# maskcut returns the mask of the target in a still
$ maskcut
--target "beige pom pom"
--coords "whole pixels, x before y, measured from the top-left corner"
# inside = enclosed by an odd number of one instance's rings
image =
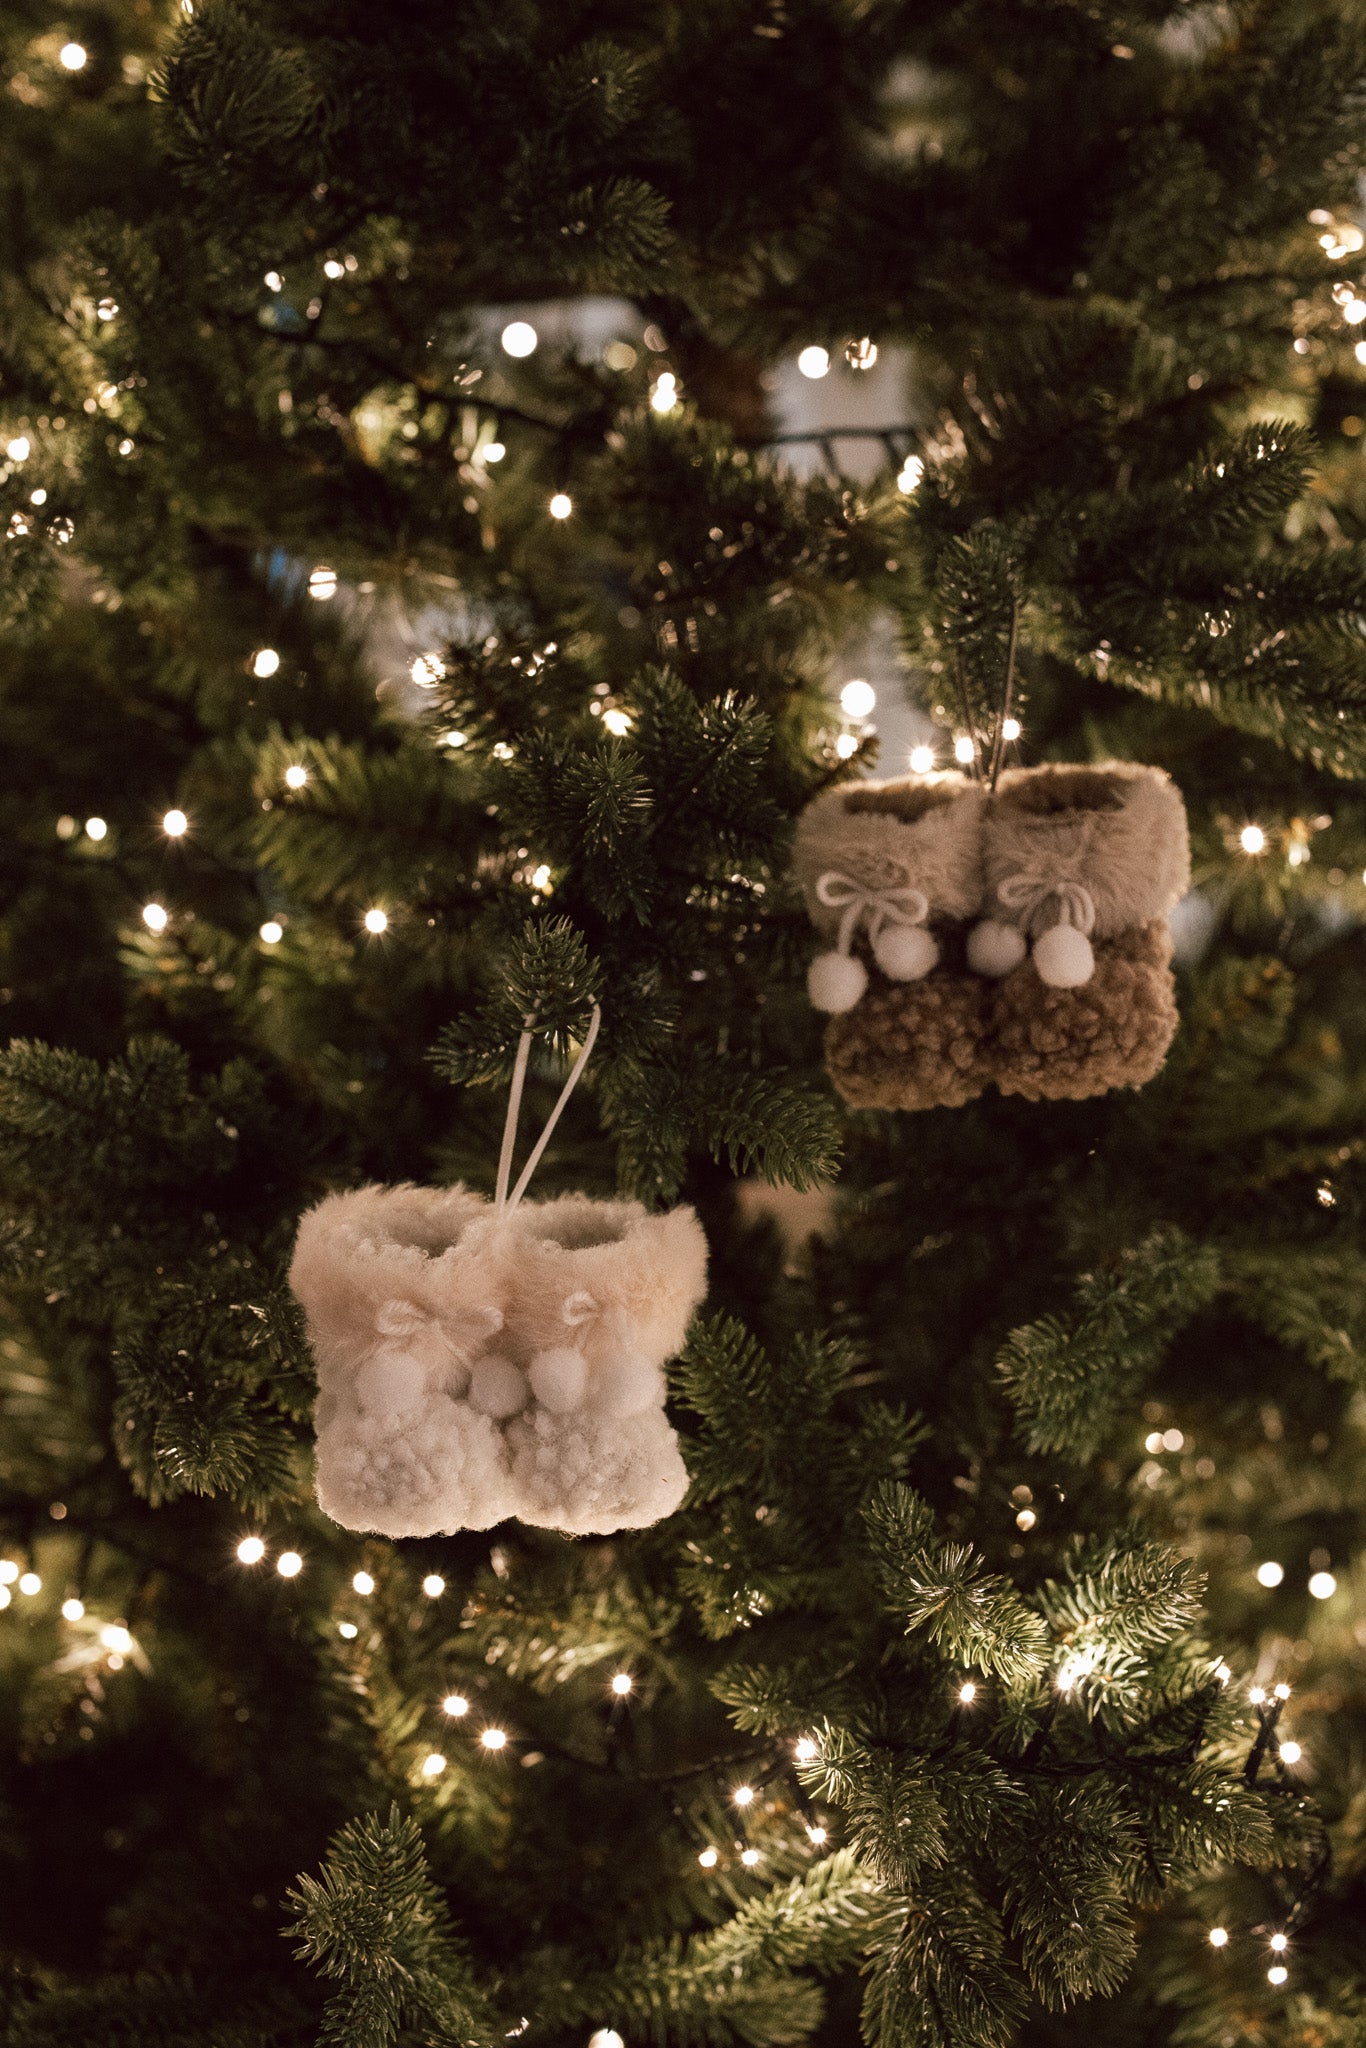
[[[1048,986],[1056,988],[1077,988],[1090,981],[1095,965],[1093,949],[1087,935],[1074,926],[1060,924],[1043,933],[1033,944],[1033,960],[1040,979]]]
[[[873,953],[879,967],[889,980],[907,982],[921,979],[937,964],[940,950],[933,936],[922,926],[888,925],[881,930],[873,943]]]
[[[527,1384],[523,1373],[507,1359],[491,1354],[477,1361],[472,1370],[469,1403],[477,1411],[498,1420],[506,1419],[526,1406]]]
[[[563,1346],[545,1349],[534,1357],[527,1373],[535,1399],[553,1414],[565,1414],[583,1406],[587,1382],[587,1361],[582,1351]]]
[[[808,972],[808,992],[813,1008],[826,1013],[839,1014],[853,1009],[865,992],[868,982],[867,970],[859,959],[849,954],[832,951],[817,956],[811,963]]]
[[[1019,928],[990,918],[978,923],[969,934],[967,942],[967,958],[972,969],[979,974],[995,979],[1001,978],[1013,971],[1025,958],[1027,949],[1025,939]]]

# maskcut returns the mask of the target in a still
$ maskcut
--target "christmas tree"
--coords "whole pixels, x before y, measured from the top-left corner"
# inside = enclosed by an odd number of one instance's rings
[[[1359,2048],[1366,2039],[1366,1249],[1361,1242],[1366,1015],[1366,341],[1366,27],[1351,0],[932,0],[500,0],[330,0],[29,0],[4,18],[0,1003],[0,1593],[4,2038],[18,2047],[293,2048],[298,2044],[673,2048],[1065,2048]],[[288,1274],[300,1217],[327,1196],[377,1183],[494,1192],[509,1088],[525,1033],[526,1155],[597,1010],[602,1026],[534,1189],[696,1210],[710,1250],[707,1296],[668,1375],[688,1497],[652,1526],[578,1538],[522,1520],[396,1540],[341,1527],[314,1500],[315,1359]],[[803,977],[816,945],[791,866],[795,822],[811,800],[874,776],[986,793],[1004,768],[1116,761],[1167,771],[1186,799],[1194,882],[1174,917],[1180,1031],[1154,1080],[1072,1100],[988,1087],[960,1107],[858,1109],[833,1088]],[[778,398],[797,359],[832,411],[793,426]],[[855,651],[892,632],[897,681],[859,687]]]

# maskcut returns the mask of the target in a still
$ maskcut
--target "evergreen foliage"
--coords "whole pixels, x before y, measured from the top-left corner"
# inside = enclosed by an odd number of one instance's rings
[[[1366,342],[1366,23],[1355,0],[1103,0],[572,0],[361,7],[348,0],[32,0],[0,20],[0,1007],[0,1741],[0,2033],[19,2048],[407,2048],[419,2042],[571,2048],[610,2027],[634,2048],[949,2048],[1362,2048],[1366,1105]],[[696,1204],[711,1243],[710,1295],[670,1383],[692,1485],[680,1515],[639,1534],[576,1543],[518,1526],[395,1545],[335,1528],[311,1498],[312,1366],[285,1275],[300,1211],[365,1179],[491,1185],[518,1039],[532,1033],[528,1119],[549,1109],[597,1003],[603,1029],[537,1186]],[[787,871],[793,819],[819,789],[877,764],[877,734],[835,709],[846,665],[892,620],[908,699],[985,761],[1141,759],[1169,768],[1188,800],[1196,875],[1179,923],[1181,1031],[1163,1074],[1137,1095],[894,1116],[839,1108],[801,985],[811,937]],[[819,343],[852,404],[845,345],[905,349],[903,397],[870,440],[781,438],[770,373]],[[499,343],[514,318],[540,335],[521,358]]]

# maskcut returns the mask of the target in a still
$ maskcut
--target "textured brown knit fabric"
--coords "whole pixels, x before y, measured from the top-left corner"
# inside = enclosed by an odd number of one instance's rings
[[[947,968],[913,983],[891,983],[873,969],[868,990],[854,1009],[831,1019],[825,1035],[826,1065],[837,1090],[852,1107],[911,1110],[963,1105],[983,1092],[993,1076],[983,1043],[988,1010],[996,991],[977,975]]]
[[[984,1055],[1000,1092],[1038,1099],[1083,1099],[1120,1086],[1138,1087],[1152,1078],[1163,1063],[1178,1023],[1173,976],[1170,969],[1171,941],[1165,918],[1095,943],[1095,976],[1079,989],[1046,987],[1029,959],[992,989]]]

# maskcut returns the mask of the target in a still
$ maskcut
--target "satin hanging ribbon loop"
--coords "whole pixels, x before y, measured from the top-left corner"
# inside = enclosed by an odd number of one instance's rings
[[[518,1123],[532,1040],[533,1018],[524,1019],[526,1026],[519,1040],[510,1090],[498,1168],[494,1202],[495,1212],[500,1215],[520,1204],[558,1122],[583,1073],[599,1032],[601,1021],[601,1006],[595,1002],[584,1042],[552,1110],[514,1188],[508,1193]]]

